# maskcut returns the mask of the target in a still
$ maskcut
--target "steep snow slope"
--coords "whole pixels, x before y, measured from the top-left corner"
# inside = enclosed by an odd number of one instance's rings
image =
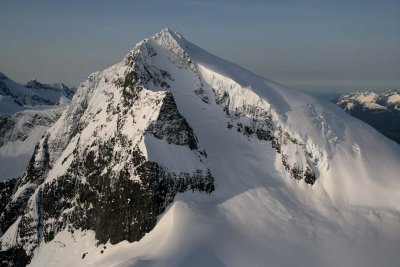
[[[400,148],[367,125],[349,116],[336,106],[293,91],[210,54],[167,29],[136,45],[121,63],[92,75],[80,87],[70,106],[41,140],[28,168],[2,214],[1,255],[9,256],[17,252],[32,257],[31,266],[297,266],[396,266],[399,260],[400,236],[400,165]]]

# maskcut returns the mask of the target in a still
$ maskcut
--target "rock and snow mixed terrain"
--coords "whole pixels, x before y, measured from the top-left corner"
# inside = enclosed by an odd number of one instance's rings
[[[10,79],[4,74],[0,72],[0,114],[10,116],[16,112],[28,109],[44,109],[50,106],[68,103],[74,94],[76,89],[67,87],[64,83],[48,84],[44,84],[34,80],[29,81],[24,85],[17,83]]]
[[[399,263],[400,243],[400,147],[360,121],[351,117],[336,106],[293,91],[210,54],[185,39],[179,34],[167,29],[137,44],[121,62],[103,71],[92,74],[79,88],[71,103],[56,122],[46,132],[37,145],[28,167],[18,182],[1,183],[0,257],[4,263],[37,266],[361,266],[395,266]]]
[[[51,108],[40,110],[27,110],[18,112],[10,117],[0,116],[0,180],[16,178],[22,175],[28,165],[30,159],[31,159],[35,146],[45,132],[61,115],[65,107],[61,106],[62,107]]]
[[[400,90],[393,90],[381,93],[367,92],[359,92],[341,96],[335,102],[349,114],[369,124],[386,136],[399,143],[400,143]]]
[[[57,84],[44,84],[40,83],[35,80],[31,80],[25,85],[18,84],[7,77],[2,73],[0,73],[0,181],[11,178],[16,178],[22,175],[27,166],[36,145],[48,127],[58,119],[75,92],[74,88],[70,88],[61,83]]]

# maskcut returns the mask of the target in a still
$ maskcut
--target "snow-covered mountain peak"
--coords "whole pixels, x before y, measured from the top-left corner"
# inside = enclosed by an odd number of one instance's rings
[[[360,258],[353,260],[354,255],[364,255],[368,245],[354,249],[354,243],[372,244],[376,235],[381,240],[400,240],[399,231],[385,232],[383,225],[398,231],[400,188],[398,180],[400,149],[371,128],[346,114],[336,106],[325,103],[254,74],[243,68],[211,54],[165,28],[159,33],[138,43],[120,63],[89,76],[80,86],[69,107],[38,143],[28,168],[20,180],[1,216],[0,227],[4,234],[0,240],[1,250],[17,252],[32,259],[32,265],[39,266],[51,259],[53,264],[86,265],[166,265],[191,266],[195,258],[201,259],[199,265],[210,266],[253,266],[269,264],[287,266],[305,265],[310,266],[363,266],[366,261]],[[372,251],[382,253],[392,260],[399,254],[385,249],[390,245]],[[68,263],[59,262],[66,250],[72,253]],[[378,262],[369,253],[367,262]]]
[[[368,150],[371,144],[367,142],[362,146],[363,141],[359,141],[359,129],[366,126],[349,127],[345,125],[360,124],[351,118],[344,116],[341,110],[329,107],[317,100],[257,75],[239,66],[213,55],[168,29],[164,29],[152,37],[141,42],[129,53],[125,60],[123,75],[134,75],[138,82],[148,90],[155,92],[170,91],[181,110],[184,107],[185,113],[194,113],[193,108],[197,105],[188,105],[189,95],[198,99],[204,106],[201,110],[208,110],[216,104],[225,111],[227,122],[227,128],[233,129],[246,135],[261,138],[261,129],[272,135],[265,138],[274,144],[284,144],[275,148],[279,152],[278,161],[282,168],[287,171],[288,176],[297,177],[302,179],[310,175],[314,179],[320,177],[319,184],[323,186],[336,199],[342,201],[348,197],[356,199],[355,195],[342,198],[336,194],[339,189],[331,185],[327,175],[320,175],[332,167],[332,159],[336,157],[338,153],[354,153],[354,145],[360,149]],[[271,128],[265,128],[259,129],[257,125],[259,121],[270,121]],[[350,178],[353,187],[358,183],[356,178]],[[296,170],[297,166],[302,166],[299,177]],[[376,144],[378,150],[384,150],[381,144]],[[384,144],[385,148],[391,146]],[[365,97],[371,97],[367,93]]]
[[[184,40],[183,39],[183,38],[179,33],[172,30],[168,28],[164,28],[160,32],[156,33],[153,37],[150,37],[155,40],[159,40],[161,44],[162,43],[164,42],[168,43],[172,41],[173,40],[178,43]]]
[[[157,47],[166,49],[172,53],[180,56],[188,58],[188,56],[185,50],[185,41],[181,35],[167,28],[160,31],[153,36],[142,41],[136,44],[132,50],[128,54],[123,61],[129,64],[132,64],[132,57],[136,55],[137,56],[143,59],[155,57],[157,53],[156,54]]]
[[[162,37],[160,36],[164,37],[169,36],[167,37],[174,38],[175,38],[180,35],[179,34],[171,29],[167,27],[162,29],[158,33],[154,34],[152,38],[155,39]]]

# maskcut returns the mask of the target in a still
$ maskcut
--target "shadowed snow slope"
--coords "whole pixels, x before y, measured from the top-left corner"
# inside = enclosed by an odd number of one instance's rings
[[[1,238],[3,251],[21,246],[31,258],[31,266],[320,266],[397,266],[400,258],[400,147],[365,124],[351,117],[334,105],[291,90],[208,53],[166,28],[156,35],[137,44],[121,63],[92,75],[79,88],[71,104],[38,145],[48,153],[35,153],[33,161],[37,167],[46,160],[46,168],[36,180],[29,179],[29,170],[21,181],[19,190],[12,195],[13,200],[29,195],[24,212],[17,213]],[[127,216],[116,222],[113,217],[134,209],[124,203],[139,203],[138,196],[123,193],[133,182],[140,188],[141,200],[160,193],[163,197],[149,219],[144,224],[142,214],[131,221]],[[162,178],[147,189],[148,176],[139,169],[145,164],[155,165]],[[110,182],[111,190],[102,183],[97,202],[86,199],[81,187],[90,191],[97,186],[92,179]],[[52,206],[47,191],[63,199]],[[102,224],[98,225],[84,216],[99,216]],[[99,212],[89,213],[100,204],[109,215]],[[162,190],[152,191],[166,180],[169,184]],[[73,180],[73,191],[65,191]],[[136,227],[144,227],[146,231],[135,232]],[[120,196],[114,200],[109,191]],[[117,205],[108,204],[111,198]],[[102,195],[110,197],[103,202]],[[128,177],[123,184],[121,177]],[[99,170],[91,170],[94,164]]]

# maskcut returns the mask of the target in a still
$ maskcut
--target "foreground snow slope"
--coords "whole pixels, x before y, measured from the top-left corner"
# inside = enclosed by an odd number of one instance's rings
[[[41,142],[50,147],[42,180],[29,180],[28,171],[21,182],[25,187],[14,193],[13,199],[19,199],[26,187],[35,189],[22,215],[14,216],[15,221],[1,238],[3,251],[20,246],[32,257],[31,266],[307,266],[397,266],[400,258],[400,147],[365,124],[349,116],[336,106],[293,91],[210,54],[186,40],[180,35],[167,29],[137,45],[122,62],[102,72],[93,74],[81,87],[70,106]],[[118,186],[125,166],[138,170],[141,165],[129,165],[131,153],[123,144],[122,139],[138,148],[134,153],[142,153],[146,161],[155,163],[165,172],[175,173],[175,179],[182,179],[180,173],[198,173],[200,181],[213,182],[215,188],[204,189],[201,183],[188,189],[180,190],[165,207],[153,227],[132,243],[114,238],[119,229],[135,230],[112,219],[112,208],[101,229],[90,222],[77,223],[75,217],[80,214],[84,217],[93,207],[81,195],[57,190],[57,186],[68,186],[67,179],[90,185],[93,178],[79,174],[95,164],[81,159],[94,154],[101,159],[103,146],[101,140],[115,140],[112,148],[113,158],[120,161],[105,160],[107,167],[95,176],[103,181],[108,177]],[[117,207],[125,207],[135,196],[123,195],[124,188],[117,187],[114,194],[121,194]],[[63,198],[62,202],[49,206],[46,190]],[[126,81],[133,80],[139,83],[132,95],[126,95]],[[147,176],[141,176],[135,171],[128,177],[139,184],[147,181]],[[103,234],[102,229],[108,229],[108,221],[113,222],[114,235]],[[39,152],[34,155],[35,166],[44,161]],[[82,166],[76,175],[70,166]],[[99,194],[100,205],[107,206]],[[139,225],[141,217],[134,217]],[[89,211],[80,211],[81,206]],[[126,239],[133,237],[126,233]]]

